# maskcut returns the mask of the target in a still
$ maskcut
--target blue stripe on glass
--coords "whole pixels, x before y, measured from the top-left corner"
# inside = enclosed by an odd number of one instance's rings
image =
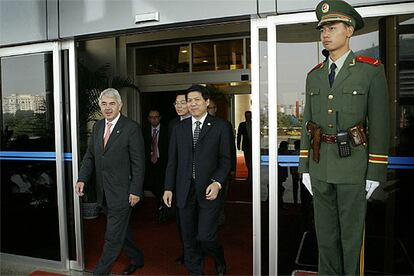
[[[56,153],[54,152],[35,152],[13,151],[0,151],[0,160],[11,160],[32,161],[55,161],[56,159]],[[72,159],[72,153],[68,152],[64,152],[63,159],[66,161],[71,161]]]
[[[414,167],[414,157],[406,157],[394,156],[390,156],[388,159],[388,168],[393,169],[413,169]],[[279,155],[278,158],[278,165],[284,167],[297,167],[298,165],[299,160],[299,156],[297,155]],[[262,155],[261,158],[261,165],[268,165],[269,161],[269,156],[267,155]]]

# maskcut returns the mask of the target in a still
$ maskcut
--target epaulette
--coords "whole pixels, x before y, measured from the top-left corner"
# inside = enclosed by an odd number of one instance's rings
[[[367,63],[375,66],[379,66],[381,63],[382,62],[378,59],[372,58],[373,57],[363,56],[356,56],[356,61],[358,62]]]
[[[324,63],[325,62],[322,62],[318,64],[310,70],[307,74],[309,74],[313,71],[319,68],[323,67]]]

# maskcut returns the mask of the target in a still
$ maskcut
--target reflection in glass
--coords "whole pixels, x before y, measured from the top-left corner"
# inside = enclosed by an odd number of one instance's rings
[[[388,169],[388,181],[380,186],[374,193],[368,202],[367,208],[365,246],[365,273],[372,275],[412,275],[414,271],[413,263],[414,241],[412,234],[414,230],[411,222],[412,212],[412,196],[414,192],[412,182],[414,170],[400,170]],[[278,117],[278,142],[286,141],[290,144],[289,149],[291,154],[298,155],[293,150],[293,142],[300,137],[298,133],[305,101],[304,93],[307,73],[317,64],[325,60],[321,53],[322,49],[314,23],[277,27],[277,65]],[[301,269],[317,271],[318,259],[318,249],[314,233],[313,210],[311,200],[304,202],[304,196],[308,193],[302,184],[299,190],[299,205],[294,204],[292,177],[292,170],[288,170],[291,175],[281,184],[285,187],[283,200],[288,210],[279,210],[279,246],[278,251],[285,253],[279,255],[279,274],[288,274],[295,269]],[[370,32],[352,37],[350,46],[356,55],[364,55],[376,58],[383,58],[385,53],[380,52],[378,24],[379,18],[370,18],[370,24],[372,28]],[[401,105],[401,117],[397,118],[401,133],[400,150],[397,155],[413,156],[412,142],[414,138],[413,108],[407,100],[407,105]],[[400,58],[413,59],[413,39],[412,35],[400,35]],[[395,62],[388,59],[390,65]],[[300,245],[296,247],[292,250],[292,245]],[[404,63],[399,62],[400,69]],[[403,91],[400,86],[400,97]],[[288,262],[296,258],[296,262]]]
[[[53,156],[55,151],[53,93],[52,54],[46,53],[1,59],[1,96],[2,100],[1,127],[1,151],[3,156],[0,160],[1,172],[1,252],[19,255],[55,260],[60,260],[60,251],[56,180],[56,164]],[[19,157],[4,158],[5,154],[15,154]]]
[[[183,44],[181,45],[173,45],[163,46],[144,48],[137,48],[135,52],[136,56],[136,75],[161,74],[168,73],[172,73],[189,72],[189,44]]]
[[[237,40],[220,41],[210,42],[194,43],[192,46],[192,51],[193,71],[207,71],[228,70],[243,69],[243,42],[242,38]]]

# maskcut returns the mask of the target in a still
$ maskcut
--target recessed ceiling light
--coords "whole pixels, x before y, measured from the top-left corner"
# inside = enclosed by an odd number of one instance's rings
[[[201,61],[204,63],[208,63],[208,60],[205,59]]]

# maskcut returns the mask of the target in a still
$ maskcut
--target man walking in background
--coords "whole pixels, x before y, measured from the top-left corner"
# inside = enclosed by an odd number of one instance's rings
[[[252,152],[251,145],[251,137],[252,123],[251,121],[252,115],[251,111],[246,111],[245,114],[245,121],[240,123],[238,128],[237,135],[237,149],[239,150],[243,150],[245,161],[248,171],[248,177],[247,179],[250,184],[252,179],[251,177],[252,155],[251,157]]]
[[[146,170],[145,181],[146,187],[150,189],[156,198],[157,218],[157,223],[163,223],[166,219],[166,210],[162,199],[164,188],[164,179],[167,160],[168,148],[168,130],[164,125],[160,123],[161,119],[161,116],[158,110],[153,109],[149,111],[148,118],[150,125],[143,130],[145,149]]]
[[[176,98],[174,103],[173,104],[175,108],[176,112],[178,116],[170,121],[168,127],[168,132],[169,142],[170,140],[173,128],[181,121],[192,116],[190,114],[187,106],[186,95],[187,91],[183,91],[176,94]],[[181,228],[180,225],[179,212],[177,211],[175,212],[176,216],[176,222],[181,242],[182,242]],[[175,261],[179,264],[184,264],[184,248],[182,249],[183,253],[179,256],[177,257]],[[172,207],[175,208],[175,206]]]
[[[87,150],[82,162],[78,180],[75,186],[76,195],[83,196],[84,186],[89,180],[94,170],[96,174],[96,184],[98,204],[102,207],[107,217],[107,223],[103,251],[100,259],[93,271],[93,275],[108,275],[111,271],[112,266],[123,248],[131,263],[121,273],[125,275],[131,274],[137,269],[144,265],[143,253],[135,244],[129,226],[129,220],[132,208],[139,202],[143,194],[143,184],[145,169],[143,137],[139,125],[135,122],[125,117],[120,113],[122,106],[122,101],[118,91],[112,88],[108,88],[102,92],[99,98],[99,103],[104,119],[99,121],[94,125]]]

